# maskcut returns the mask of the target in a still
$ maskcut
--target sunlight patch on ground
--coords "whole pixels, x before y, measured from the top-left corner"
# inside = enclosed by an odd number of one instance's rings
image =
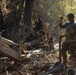
[[[57,50],[59,49],[59,44],[57,43],[55,44],[54,45],[54,49]]]

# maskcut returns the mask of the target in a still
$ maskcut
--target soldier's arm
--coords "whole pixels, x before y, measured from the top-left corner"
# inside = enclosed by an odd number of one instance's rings
[[[66,26],[67,24],[62,25],[62,23],[63,17],[60,17],[60,21],[59,26],[61,28],[66,28]]]

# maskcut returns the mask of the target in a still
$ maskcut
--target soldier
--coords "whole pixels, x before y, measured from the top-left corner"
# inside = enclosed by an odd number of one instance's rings
[[[76,23],[74,21],[74,15],[75,14],[71,13],[67,15],[67,18],[69,22],[64,24],[63,26],[62,23],[63,17],[60,17],[60,21],[59,26],[61,28],[66,28],[66,34],[62,36],[65,36],[66,38],[62,45],[62,49],[63,61],[63,62],[66,67],[67,61],[67,53],[66,55],[67,49],[68,51],[70,47],[69,47],[71,43],[75,41],[75,37],[76,38],[74,34],[75,32],[76,27]]]

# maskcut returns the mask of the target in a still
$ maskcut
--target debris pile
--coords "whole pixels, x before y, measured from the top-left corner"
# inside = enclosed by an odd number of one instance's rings
[[[31,51],[32,52],[28,51],[28,54],[27,54],[27,60],[26,61],[21,62],[21,64],[18,65],[18,63],[13,64],[19,69],[19,70],[22,73],[22,75],[42,75],[44,72],[46,75],[47,71],[50,67],[53,67],[54,63],[58,61],[58,57],[57,54],[51,53],[51,51],[35,50],[34,51]],[[14,69],[12,70],[13,67],[12,66],[9,69],[6,70],[8,71],[8,75],[19,75],[19,72],[17,70]],[[6,75],[4,74],[5,72],[3,72],[3,74],[0,74],[0,75]],[[7,67],[8,68],[8,66]],[[18,66],[17,66],[18,65]]]
[[[40,18],[35,24],[35,26],[34,27],[24,26],[21,25],[18,30],[19,30],[17,34],[14,35],[18,36],[14,39],[18,39],[18,40],[20,44],[20,47],[18,43],[18,46],[17,44],[15,49],[15,44],[13,42],[12,45],[8,45],[4,43],[3,44],[7,46],[3,46],[2,44],[2,48],[6,49],[5,48],[7,47],[6,51],[3,51],[7,53],[4,54],[8,53],[9,56],[9,52],[13,54],[14,54],[14,52],[16,53],[15,55],[17,56],[21,54],[19,53],[21,52],[17,51],[22,49],[25,56],[24,58],[23,56],[23,60],[25,57],[25,60],[20,62],[18,62],[12,59],[13,58],[9,59],[2,60],[0,61],[4,64],[3,65],[1,68],[0,75],[20,75],[18,74],[23,75],[39,75],[43,73],[46,73],[48,68],[52,66],[54,63],[58,61],[58,57],[56,53],[56,56],[53,51],[54,51],[53,40],[51,32],[48,27],[47,25],[43,24],[42,20]],[[9,51],[7,52],[7,51],[9,47]],[[6,38],[7,42],[9,41]],[[9,64],[9,66],[5,65],[8,64]],[[24,47],[24,49],[22,48],[21,47]],[[10,54],[9,58],[11,56]],[[14,55],[12,56],[15,57]],[[12,50],[13,52],[11,52]],[[18,47],[20,48],[17,48]],[[10,50],[11,48],[11,51]],[[36,50],[37,49],[39,50]]]
[[[20,25],[18,31],[15,35],[16,35],[16,41],[17,39],[20,43],[20,40],[24,42],[27,47],[27,50],[32,49],[37,49],[41,48],[45,49],[50,50],[54,48],[53,42],[53,38],[51,29],[49,28],[50,27],[45,24],[45,22],[44,24],[40,18],[39,17],[38,21],[35,22],[34,25],[28,26],[30,25]]]

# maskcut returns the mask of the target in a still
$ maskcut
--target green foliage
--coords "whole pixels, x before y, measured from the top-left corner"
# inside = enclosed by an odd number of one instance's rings
[[[46,1],[44,0],[45,1],[43,7],[41,11],[43,11],[43,12],[41,12],[42,18],[44,22],[46,22],[49,23],[51,29],[52,29],[55,35],[60,35],[58,33],[62,34],[62,33],[66,32],[64,30],[62,31],[58,28],[58,24],[59,24],[59,17],[62,16],[64,17],[64,20],[63,23],[65,23],[67,21],[67,18],[66,17],[68,13],[71,13],[71,12],[74,13],[76,15],[76,0],[56,0],[56,1],[55,0],[54,1],[52,0],[50,1],[50,0],[48,0]],[[61,33],[60,33],[61,32]]]
[[[29,19],[29,18],[31,18],[30,20],[33,21],[30,23],[34,24],[34,20],[35,22],[38,18],[39,15],[43,21],[44,22],[48,24],[53,31],[56,36],[60,35],[57,33],[60,33],[60,29],[58,27],[59,21],[59,17],[63,15],[64,16],[64,20],[63,23],[67,21],[66,16],[68,13],[73,12],[76,16],[76,0],[34,0],[30,1],[33,3],[33,7],[32,5],[27,12],[25,5],[26,6],[26,1],[27,0],[2,0],[2,2],[0,2],[2,9],[3,13],[6,26],[7,26],[8,38],[13,39],[16,37],[14,36],[18,29],[19,25],[25,21],[26,23]],[[30,5],[31,4],[27,5],[29,7],[30,7]],[[61,33],[62,33],[65,31],[63,30]],[[24,15],[25,14],[27,15]]]

